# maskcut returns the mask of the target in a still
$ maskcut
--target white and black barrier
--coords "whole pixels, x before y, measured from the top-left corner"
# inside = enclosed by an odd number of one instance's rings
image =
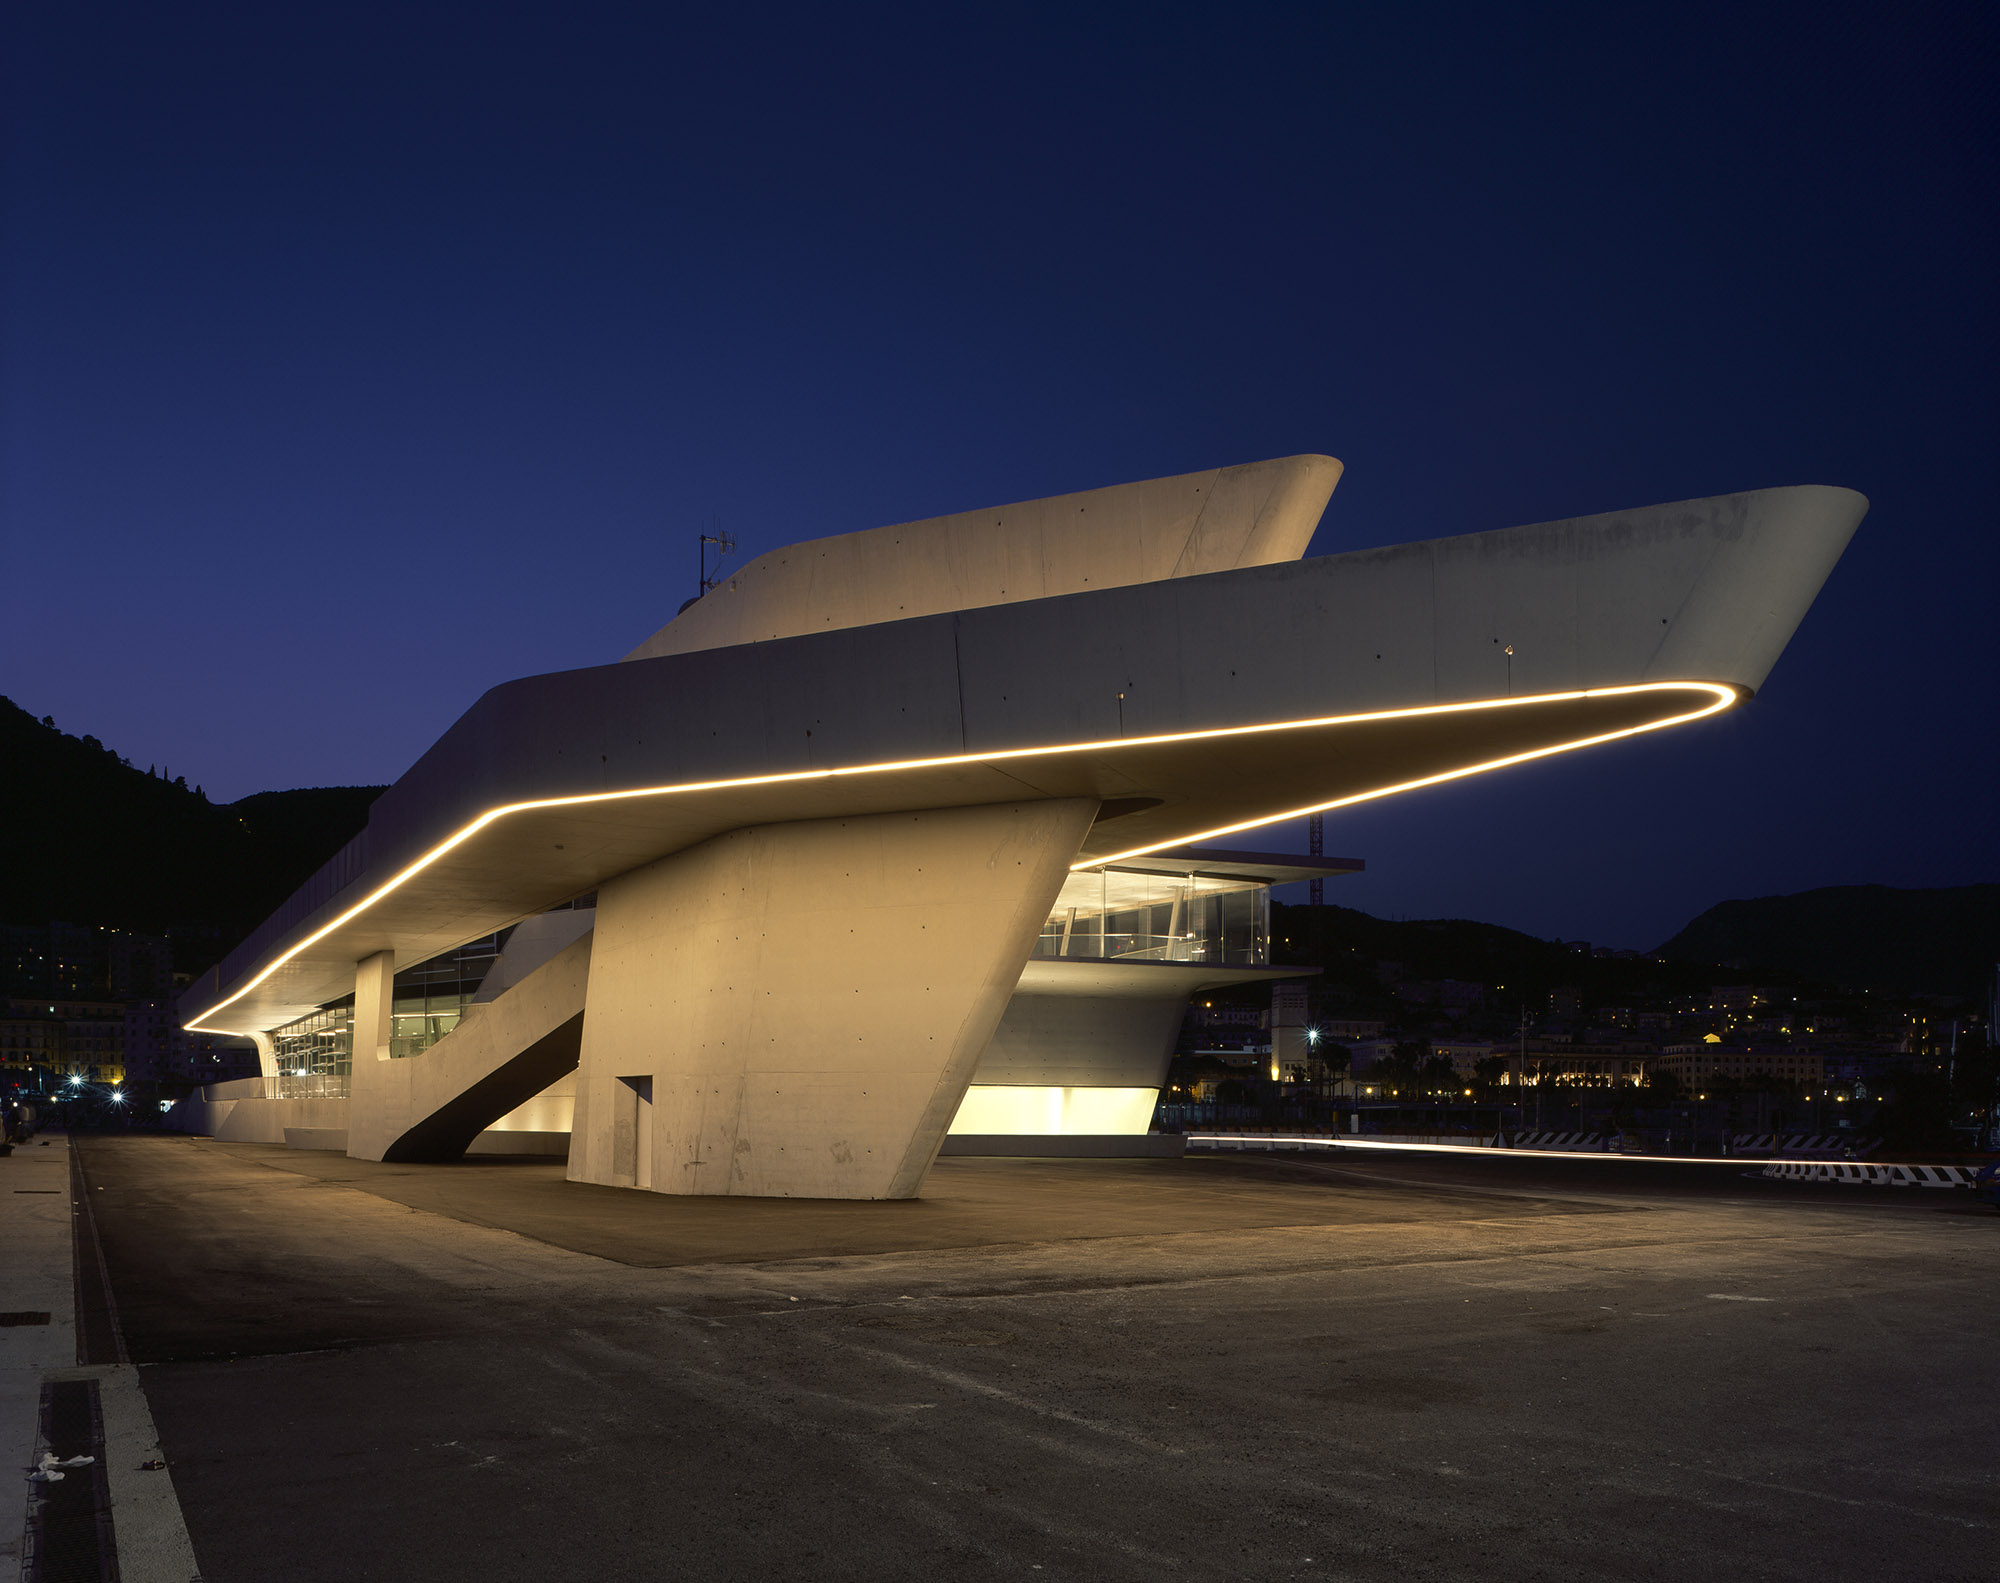
[[[1767,1163],[1760,1174],[1766,1178],[1792,1180],[1829,1181],[1850,1185],[1880,1185],[1940,1188],[1973,1186],[1978,1167],[1785,1160],[1774,1160]]]

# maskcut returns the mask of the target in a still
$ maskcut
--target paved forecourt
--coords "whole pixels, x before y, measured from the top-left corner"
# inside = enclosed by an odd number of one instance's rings
[[[940,1161],[921,1201],[790,1205],[632,1194],[558,1182],[547,1165],[391,1167],[208,1140],[120,1137],[85,1144],[123,1334],[145,1379],[207,1582],[411,1576],[554,1580],[636,1575],[1216,1577],[1985,1577],[1993,1554],[1996,1478],[1976,1449],[2000,1405],[1987,1322],[2000,1268],[2000,1221],[1959,1194],[1897,1195],[1709,1177],[1701,1187],[1487,1161]]]

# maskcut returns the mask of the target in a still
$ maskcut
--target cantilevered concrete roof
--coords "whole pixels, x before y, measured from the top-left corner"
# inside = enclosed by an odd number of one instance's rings
[[[1867,508],[1845,489],[1800,485],[1279,564],[1256,565],[686,652],[508,682],[485,695],[374,805],[366,831],[180,1002],[188,1025],[240,1032],[275,1027],[352,989],[355,961],[385,949],[412,963],[563,901],[628,870],[728,830],[765,823],[1046,798],[1092,797],[1106,808],[1077,863],[1125,861],[1280,820],[1701,718],[1736,705],[1759,687]]]

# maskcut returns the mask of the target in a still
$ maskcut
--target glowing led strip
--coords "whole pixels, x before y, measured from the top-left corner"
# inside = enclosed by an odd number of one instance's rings
[[[1265,816],[1071,865],[1072,869],[1088,869],[1173,846],[1257,827],[1309,812],[1340,807],[1704,718],[1734,704],[1738,695],[1734,687],[1710,682],[1674,681],[1377,711],[1359,714],[1111,739],[1075,744],[997,750],[846,767],[838,767],[529,800],[502,805],[486,811],[277,958],[237,991],[184,1025],[187,1031],[238,1034],[250,1031],[205,1026],[208,1019],[253,991],[284,965],[374,905],[491,824],[508,815],[537,810],[664,796],[836,779],[1040,757],[1332,727],[1669,691],[1710,693],[1711,701],[1697,710],[1656,721],[1509,756],[1304,808]]]
[[[1659,1156],[1621,1153],[1500,1147],[1484,1145],[1444,1145],[1374,1140],[1358,1137],[1328,1137],[1228,1134],[1188,1134],[1187,1143],[1245,1143],[1252,1140],[1270,1149],[1306,1147],[1344,1148],[1473,1155],[1527,1159],[1619,1160],[1637,1163],[1664,1163],[1705,1165],[1737,1165],[1756,1163],[1743,1156]]]
[[[1160,850],[1163,846],[1200,842],[1315,813],[1337,809],[1647,732],[1698,720],[1730,706],[1737,698],[1734,690],[1714,683],[1676,683],[1590,690],[1569,694],[1544,695],[1530,700],[1506,700],[1498,702],[1540,702],[1611,696],[1665,686],[1710,690],[1717,696],[1699,710],[1578,740],[1530,750],[1396,784],[1219,827],[1072,865],[1072,870],[1093,869]],[[1387,718],[1369,715],[1355,720]]]

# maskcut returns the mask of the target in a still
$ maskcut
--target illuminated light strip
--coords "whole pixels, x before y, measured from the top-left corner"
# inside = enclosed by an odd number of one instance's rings
[[[1477,1155],[1487,1157],[1566,1159],[1593,1161],[1619,1160],[1637,1163],[1666,1163],[1700,1165],[1741,1165],[1765,1163],[1745,1156],[1650,1156],[1607,1151],[1597,1152],[1469,1145],[1445,1145],[1371,1140],[1360,1137],[1259,1135],[1243,1134],[1188,1134],[1187,1143],[1231,1143],[1243,1146],[1253,1140],[1268,1149],[1303,1147],[1370,1149],[1374,1150]]]
[[[521,801],[487,810],[276,959],[234,993],[183,1025],[187,1031],[247,1036],[253,1031],[207,1026],[207,1020],[252,992],[276,971],[501,818],[523,812],[651,797],[829,780],[1022,759],[1314,729],[1668,691],[1709,692],[1714,701],[1693,712],[1511,756],[1296,811],[1335,808],[1703,718],[1731,706],[1740,694],[1730,685],[1706,682],[1671,681],[1386,710],[1359,714],[1101,740],[1076,744],[995,750],[875,764],[799,771]],[[1293,817],[1293,813],[1279,813],[1193,835],[1187,835],[1071,866],[1073,870],[1098,868],[1108,863]]]
[[[1696,711],[1569,742],[1531,750],[1424,777],[1209,830],[1071,865],[1073,871],[1098,869],[1107,865],[1156,852],[1168,846],[1211,840],[1278,822],[1345,807],[1640,734],[1698,720],[1726,709],[1737,700],[1735,690],[1715,684],[1680,683],[1663,685],[1709,689],[1716,693],[1716,700]],[[1600,697],[1641,690],[1637,688],[1614,688],[1545,696],[1532,700],[1537,702]]]

